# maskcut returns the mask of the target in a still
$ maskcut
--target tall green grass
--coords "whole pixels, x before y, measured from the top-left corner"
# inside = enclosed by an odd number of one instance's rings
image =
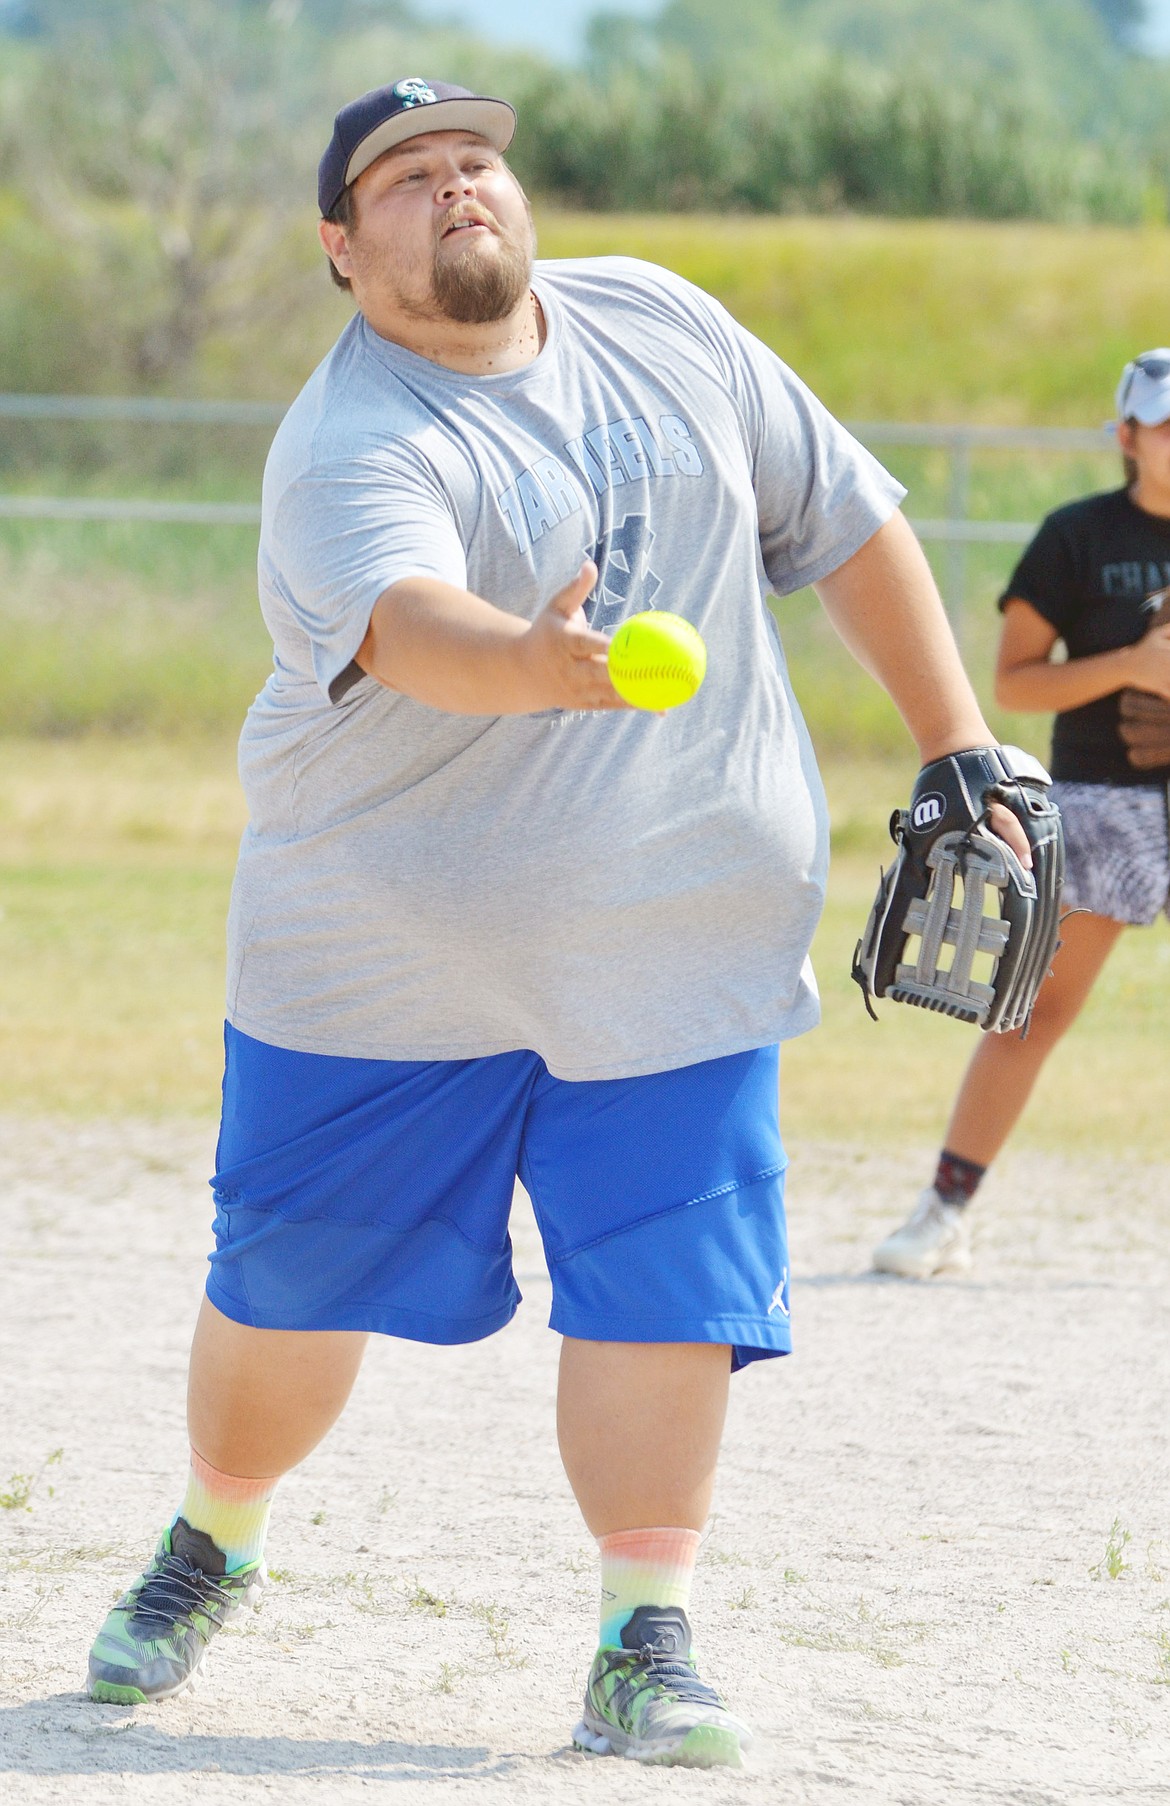
[[[542,212],[538,221],[543,254],[631,253],[670,265],[710,290],[795,366],[842,419],[1091,424],[1105,417],[1118,366],[1133,350],[1168,337],[1164,298],[1170,287],[1170,231],[863,220],[596,216]],[[0,520],[0,733],[68,735],[96,729],[173,733],[233,730],[266,675],[271,654],[255,601],[255,534],[248,528]],[[256,429],[0,421],[0,491],[246,500],[257,498],[268,432]],[[899,753],[907,744],[887,702],[845,655],[809,596],[776,605],[798,689],[821,747],[842,753]],[[265,346],[242,336],[208,345],[202,374],[224,393],[291,394],[343,325],[347,309],[323,277],[293,328]],[[970,510],[976,517],[1032,520],[1070,496],[1117,481],[1117,466],[1103,437],[1101,456],[979,452],[972,468]],[[1017,553],[1007,545],[966,551],[965,607],[955,624],[986,703],[997,623],[993,602]],[[950,469],[944,451],[886,447],[876,438],[872,447],[909,487],[908,513],[935,518],[950,511]],[[1045,723],[1008,720],[1012,736],[1043,749]],[[944,589],[951,588],[952,562],[931,546]]]
[[[255,532],[250,528],[0,520],[0,723],[5,734],[74,735],[94,730],[172,734],[234,731],[270,669],[271,649],[255,597]],[[835,754],[909,756],[909,742],[888,700],[845,651],[810,591],[773,603],[798,694],[820,750]],[[1041,455],[977,455],[973,474],[971,507],[986,518],[1035,518],[1073,493],[1116,480],[1115,460],[1106,452],[1098,461]],[[995,604],[1019,548],[971,545],[964,553],[964,604],[949,594],[954,624],[974,681],[1001,734],[1044,753],[1048,724],[1041,718],[996,716],[991,700],[991,676],[999,622]],[[948,474],[940,454],[880,446],[874,448],[909,488],[908,513],[928,518],[946,514]],[[938,544],[927,547],[944,593],[950,588],[954,564]]]
[[[0,520],[0,1054],[8,1109],[214,1113],[219,1073],[223,919],[242,808],[232,773],[232,739],[271,661],[255,593],[255,534],[251,529]],[[546,256],[620,252],[667,262],[713,291],[787,359],[843,418],[1087,425],[1105,417],[1118,366],[1135,349],[1165,341],[1170,233],[817,220],[587,218],[544,213],[539,222]],[[884,851],[883,820],[908,789],[915,756],[890,704],[846,654],[810,593],[775,604],[797,691],[828,769],[834,817],[834,885],[817,949],[826,1026],[786,1055],[786,1097],[801,1134],[896,1146],[933,1143],[972,1043],[962,1026],[894,1009],[872,1030],[846,973]],[[1074,1035],[1052,1060],[1019,1142],[1060,1149],[1139,1142],[1151,1157],[1170,1157],[1159,1075],[1165,1068],[1165,1014],[1150,978],[1170,961],[1165,929],[1125,938]],[[0,490],[238,499],[257,497],[266,435],[256,431],[42,426],[0,421]],[[319,295],[280,341],[238,336],[209,344],[198,377],[206,394],[291,395],[342,326],[346,309],[322,277]],[[1115,459],[1104,445],[1100,457],[979,452],[971,472],[972,514],[1030,521],[1071,496],[1118,481]],[[996,732],[1044,753],[1047,722],[998,713],[989,702],[999,594],[1016,554],[1007,546],[969,548],[959,638]],[[948,513],[950,472],[943,452],[889,447],[873,447],[909,487],[908,513],[925,518]],[[945,590],[952,566],[931,546]],[[887,1081],[874,1090],[875,1058]]]
[[[538,213],[541,255],[555,257],[600,254],[634,255],[667,265],[710,291],[793,366],[841,418],[1084,426],[1106,418],[1120,367],[1135,351],[1166,342],[1170,281],[1170,231],[1164,226],[1114,228],[924,220],[583,215]]]
[[[250,529],[8,521],[0,528],[0,721],[6,734],[76,735],[96,730],[169,736],[236,729],[271,665],[271,647],[257,607],[255,579],[255,533]]]
[[[665,264],[709,290],[801,373],[839,416],[860,419],[1084,425],[1106,417],[1120,365],[1136,350],[1162,343],[1168,337],[1166,297],[1170,289],[1170,230],[1164,225],[1121,227],[844,217],[591,214],[536,207],[540,256],[631,255]],[[242,303],[230,327],[216,327],[202,341],[185,393],[289,400],[341,331],[350,304],[328,281],[308,207],[277,258],[288,308],[278,331]],[[17,441],[51,467],[61,452],[61,430],[0,423],[0,469]],[[207,433],[185,429],[171,438],[168,457],[188,451],[187,468],[209,468],[215,448]],[[117,389],[110,361],[95,355],[69,375],[72,388]],[[163,443],[155,430],[122,429],[122,446],[147,464]],[[51,290],[20,329],[35,340],[53,328]],[[45,387],[25,360],[20,386]]]

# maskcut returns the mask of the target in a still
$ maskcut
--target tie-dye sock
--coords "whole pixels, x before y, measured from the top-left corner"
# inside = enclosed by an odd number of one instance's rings
[[[616,1532],[598,1539],[601,1559],[601,1604],[600,1647],[621,1648],[621,1631],[639,1605],[687,1607],[700,1538],[699,1532],[690,1529],[658,1527]]]
[[[175,1521],[181,1517],[192,1530],[206,1535],[224,1555],[227,1573],[258,1561],[263,1551],[272,1497],[280,1478],[243,1478],[220,1473],[192,1449],[187,1489]]]

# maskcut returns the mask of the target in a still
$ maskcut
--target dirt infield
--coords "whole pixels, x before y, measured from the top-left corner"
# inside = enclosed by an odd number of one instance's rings
[[[149,1710],[93,1706],[79,1690],[89,1638],[112,1598],[142,1563],[184,1475],[183,1370],[207,1237],[209,1134],[150,1125],[0,1124],[0,1191],[5,1229],[0,1282],[0,1540],[0,1789],[15,1802],[452,1800],[563,1803],[652,1800],[939,1803],[1164,1801],[1170,1748],[1170,1169],[1008,1158],[984,1190],[978,1270],[969,1281],[916,1286],[866,1275],[871,1240],[905,1208],[926,1158],[908,1176],[846,1148],[796,1147],[790,1186],[797,1355],[736,1377],[723,1474],[693,1601],[707,1667],[759,1733],[743,1774],[668,1773],[574,1755],[566,1748],[594,1630],[594,1557],[560,1470],[552,1437],[556,1339],[546,1330],[548,1283],[527,1209],[517,1209],[516,1265],[527,1300],[515,1324],[487,1344],[457,1351],[377,1343],[341,1426],[279,1492],[269,1542],[273,1581],[262,1613],[223,1634],[199,1692]]]

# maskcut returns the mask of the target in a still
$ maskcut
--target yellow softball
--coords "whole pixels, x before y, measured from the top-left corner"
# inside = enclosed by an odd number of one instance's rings
[[[609,645],[608,666],[610,678],[619,695],[632,706],[654,712],[672,708],[691,700],[704,680],[707,656],[704,640],[690,623],[678,615],[663,611],[645,611],[631,617],[622,624]]]

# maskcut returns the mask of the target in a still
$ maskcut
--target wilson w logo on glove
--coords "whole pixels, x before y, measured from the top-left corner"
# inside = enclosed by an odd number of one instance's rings
[[[1060,813],[1046,794],[1051,780],[1039,762],[1016,747],[991,747],[956,753],[922,768],[908,809],[893,814],[889,828],[898,850],[893,866],[881,874],[877,896],[854,956],[852,974],[861,987],[869,1013],[876,1018],[871,998],[883,997],[938,1011],[998,1033],[1026,1027],[1038,992],[1058,946],[1064,853]],[[1032,871],[986,825],[993,801],[1003,803],[1021,823],[1032,853]]]

